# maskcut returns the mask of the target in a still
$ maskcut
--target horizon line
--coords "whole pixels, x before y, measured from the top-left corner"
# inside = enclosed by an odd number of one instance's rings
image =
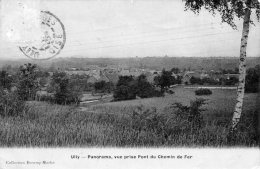
[[[173,56],[166,55],[162,56],[137,56],[119,57],[110,57],[112,56],[96,57],[77,56],[61,57],[57,57],[50,59],[44,60],[47,61],[59,59],[126,59],[141,58],[139,59],[148,58],[199,58],[197,59],[206,58],[239,58],[239,56]],[[14,58],[1,58],[0,56],[0,60],[7,60],[5,61],[11,60],[13,61],[26,60],[31,58],[18,58],[20,59]],[[247,58],[260,58],[260,56],[247,56]],[[35,60],[37,60],[36,58]]]

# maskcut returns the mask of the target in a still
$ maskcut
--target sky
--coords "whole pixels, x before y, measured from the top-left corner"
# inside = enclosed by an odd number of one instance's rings
[[[234,56],[239,57],[240,42],[242,31],[242,20],[235,20],[239,30],[234,30],[225,23],[221,23],[220,15],[213,16],[206,11],[202,10],[200,14],[196,15],[190,11],[184,11],[184,3],[180,0],[114,0],[110,1],[102,0],[72,1],[58,0],[53,1],[41,0],[1,0],[1,25],[0,33],[1,37],[0,48],[0,58],[21,59],[27,57],[17,48],[24,39],[33,37],[37,37],[37,23],[33,23],[33,15],[42,10],[49,11],[57,16],[65,26],[66,38],[66,43],[63,49],[57,57],[131,57],[162,56],[187,57]],[[247,55],[256,57],[260,55],[260,25],[257,21],[255,26],[251,25],[248,43]],[[28,9],[24,16],[17,13],[19,7],[18,3],[23,3]],[[29,24],[23,30],[19,24],[21,20],[19,17],[25,17]],[[257,18],[253,15],[251,15],[254,21]],[[10,35],[10,28],[12,31]]]

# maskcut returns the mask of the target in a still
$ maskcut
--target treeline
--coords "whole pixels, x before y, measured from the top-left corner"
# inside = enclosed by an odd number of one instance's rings
[[[223,78],[218,79],[220,80],[214,80],[216,79],[205,77],[207,78],[201,78],[191,77],[190,82],[192,85],[196,84],[203,85],[207,84],[208,85],[222,85],[233,86],[237,84],[238,82],[239,81],[237,77]]]
[[[170,86],[178,83],[180,84],[181,83],[181,79],[177,77],[172,76],[173,70],[169,71],[164,70],[163,68],[161,75],[155,76],[154,81],[152,84],[148,82],[146,76],[142,74],[136,78],[132,76],[120,76],[113,95],[115,101],[136,99],[136,97],[145,98],[155,97],[159,97],[164,95],[164,92],[167,92]]]
[[[7,93],[7,95],[2,95],[3,100],[8,98],[17,97],[18,101],[23,102],[33,100],[46,101],[57,104],[79,104],[81,95],[86,91],[89,91],[99,93],[113,93],[114,101],[123,100],[135,99],[136,97],[145,98],[163,96],[164,92],[168,89],[170,85],[176,84],[181,79],[175,79],[172,75],[172,71],[163,70],[161,75],[156,76],[153,83],[149,83],[145,75],[141,75],[137,77],[129,76],[120,76],[116,85],[110,82],[99,81],[92,84],[87,82],[87,77],[76,75],[70,76],[64,72],[60,71],[56,71],[51,75],[46,71],[43,70],[35,64],[29,63],[19,67],[19,70],[11,75],[6,71],[0,71],[0,85],[1,91]]]
[[[39,67],[35,64],[29,63],[19,67],[19,71],[12,75],[5,71],[1,71],[0,76],[1,74],[0,81],[0,89],[2,93],[6,94],[0,98],[7,99],[6,102],[8,102],[8,98],[10,95],[10,99],[14,95],[16,96],[19,102],[29,101],[31,100],[35,100],[40,97],[43,101],[48,101],[59,104],[64,104],[79,103],[79,96],[82,90],[81,86],[73,81],[75,79],[70,79],[65,72],[56,72],[50,77],[49,73],[45,71],[39,69]],[[49,78],[51,81],[47,88],[49,92],[54,92],[51,94],[45,94],[48,92],[41,92],[41,89],[47,85]]]
[[[135,78],[132,76],[120,76],[113,95],[115,101],[123,100],[127,100],[136,99],[137,96],[141,98],[147,98],[157,96],[162,96],[163,94],[163,93],[155,89],[155,86],[154,86],[148,82],[145,75],[141,75],[136,78]]]
[[[34,64],[29,63],[19,67],[17,71],[11,70],[11,72],[4,70],[0,71],[0,86],[2,103],[14,100],[14,104],[20,105],[20,101],[22,102],[32,100],[48,101],[52,103],[63,104],[79,104],[82,93],[87,92],[104,93],[102,94],[112,93],[113,95],[114,101],[134,99],[137,98],[146,98],[163,96],[165,92],[169,92],[170,85],[180,84],[182,81],[182,77],[178,75],[180,71],[178,68],[173,68],[169,71],[163,69],[161,74],[157,74],[154,78],[152,83],[148,81],[146,76],[143,74],[137,77],[131,76],[120,76],[118,82],[114,84],[110,82],[100,81],[93,83],[88,83],[87,79],[89,78],[84,75],[68,75],[64,72],[60,71],[56,71],[50,74],[45,70]],[[252,68],[247,69],[245,92],[258,92],[259,90],[260,64]],[[219,81],[209,78],[200,79],[200,78],[191,77],[190,82],[194,84],[233,85],[237,83],[238,79],[235,77],[231,77],[227,79],[220,79]],[[222,70],[231,73],[230,70]],[[239,71],[236,69],[232,71]],[[2,107],[2,109],[7,109]]]
[[[39,83],[37,81],[37,75],[39,75],[39,72],[36,73],[36,65],[33,65],[29,63],[30,64],[24,64],[26,65],[20,67],[18,72],[17,72],[13,75],[9,75],[7,71],[1,71],[0,76],[1,74],[0,81],[0,115],[3,116],[13,116],[22,115],[25,111],[25,101],[30,100],[30,98],[34,97],[38,87],[39,87]]]

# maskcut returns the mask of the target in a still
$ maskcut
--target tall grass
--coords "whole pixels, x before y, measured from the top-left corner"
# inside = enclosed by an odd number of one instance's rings
[[[228,146],[231,144],[227,138],[229,123],[232,113],[214,112],[209,113],[201,112],[204,124],[195,131],[189,129],[191,123],[185,124],[185,119],[176,120],[176,112],[180,109],[176,108],[170,108],[163,112],[159,111],[155,108],[147,108],[144,106],[127,106],[118,108],[106,106],[96,106],[90,111],[79,111],[74,107],[69,106],[53,105],[46,103],[40,103],[37,102],[28,104],[27,113],[16,117],[0,117],[0,146],[21,146],[54,147],[60,146],[64,147],[71,146],[121,146],[119,147],[129,146],[133,147],[140,146],[212,146]],[[238,132],[236,141],[231,145],[242,146],[257,146],[257,138],[254,129],[254,111],[245,112]]]

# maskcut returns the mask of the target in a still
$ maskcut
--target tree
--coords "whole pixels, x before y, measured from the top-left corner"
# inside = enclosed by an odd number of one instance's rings
[[[37,65],[35,64],[27,63],[29,64],[24,64],[24,65],[20,67],[20,71],[18,85],[18,94],[20,98],[20,99],[25,100],[34,99],[36,92],[39,86],[37,78]]]
[[[142,98],[149,98],[155,96],[160,96],[159,92],[155,90],[154,86],[148,82],[146,76],[143,74],[141,74],[141,75],[137,77],[137,96],[141,97]]]
[[[94,85],[95,91],[99,91],[103,93],[104,91],[105,93],[105,88],[106,82],[102,80],[103,81],[97,82],[95,82]]]
[[[53,82],[51,82],[54,87],[55,93],[55,95],[54,95],[56,103],[61,104],[69,104],[74,103],[78,104],[79,102],[80,88],[79,90],[77,86],[71,84],[69,78],[65,72],[56,72],[53,74],[52,81]]]
[[[113,89],[114,85],[110,82],[106,82],[102,80],[103,81],[95,82],[94,85],[95,91],[98,92],[104,93],[106,92],[110,93]]]
[[[180,72],[179,68],[172,68],[171,71],[172,72],[176,74],[180,73]]]
[[[190,78],[190,83],[193,84],[198,84],[203,85],[203,81],[199,78],[197,78],[193,76]]]
[[[162,73],[160,76],[156,76],[154,80],[156,85],[160,86],[161,88],[161,90],[162,92],[166,90],[171,85],[175,84],[175,79],[172,75],[172,72],[171,71],[167,71],[164,69],[163,68]]]
[[[8,71],[3,71],[5,70],[1,71],[0,72],[0,87],[4,88],[5,89],[10,90],[11,86],[12,80],[11,76],[6,72]]]
[[[135,99],[136,97],[136,89],[137,87],[135,79],[134,80],[133,76],[120,76],[114,92],[113,96],[116,101],[123,100],[128,100]]]
[[[240,50],[239,69],[239,82],[237,92],[237,99],[233,116],[232,121],[231,133],[233,133],[236,129],[242,113],[242,109],[245,87],[246,63],[246,54],[247,44],[249,32],[249,25],[254,22],[250,18],[252,10],[254,10],[258,21],[260,20],[260,3],[256,0],[183,0],[185,3],[185,10],[190,10],[198,14],[203,7],[214,15],[217,11],[221,14],[222,22],[225,22],[235,29],[237,28],[234,19],[235,17],[239,18],[243,18],[243,26],[241,42]]]
[[[39,68],[36,74],[37,74],[37,79],[38,77],[40,87],[45,87],[45,84],[46,86],[48,82],[48,78],[50,75],[47,71],[42,68]]]

